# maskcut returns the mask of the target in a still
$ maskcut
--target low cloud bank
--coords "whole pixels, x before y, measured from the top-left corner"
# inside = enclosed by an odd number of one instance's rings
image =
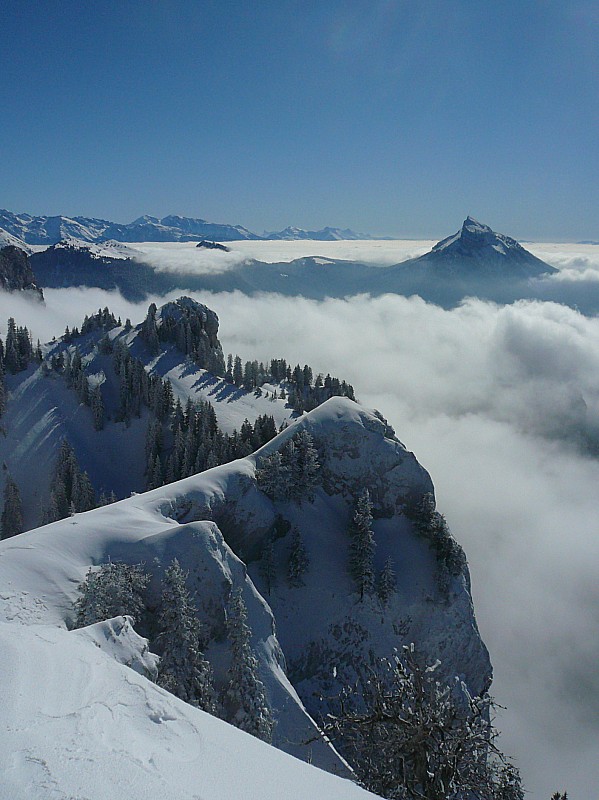
[[[288,262],[306,256],[313,256],[359,262],[382,267],[389,266],[423,254],[434,245],[434,241],[391,240],[387,241],[335,241],[331,242],[303,240],[293,241],[248,241],[225,242],[230,252],[198,248],[195,242],[175,243],[137,243],[130,246],[135,248],[135,259],[160,271],[197,275],[204,274],[220,274],[236,268],[251,259],[267,263]]]
[[[402,296],[365,297],[320,302],[269,295],[250,298],[241,294],[194,295],[219,313],[224,351],[262,360],[280,356],[351,381],[363,403],[379,408],[434,478],[439,505],[470,559],[476,614],[495,667],[494,694],[508,709],[497,722],[504,732],[503,748],[516,758],[533,799],[546,800],[557,788],[567,788],[572,799],[592,797],[599,782],[598,744],[599,646],[596,635],[599,606],[596,584],[599,460],[594,454],[599,435],[599,321],[554,303],[522,302],[503,307],[473,299],[450,311]],[[48,290],[46,308],[14,296],[0,295],[2,322],[10,314],[43,339],[81,322],[83,315],[107,304],[116,314],[136,322],[145,315],[147,303],[136,305],[101,290]]]

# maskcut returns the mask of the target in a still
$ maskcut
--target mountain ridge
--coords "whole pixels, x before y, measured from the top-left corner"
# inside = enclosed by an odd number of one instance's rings
[[[110,240],[122,242],[182,242],[203,239],[218,241],[253,240],[308,239],[327,241],[376,238],[366,234],[357,234],[349,229],[326,227],[318,231],[312,231],[291,227],[279,232],[266,233],[261,236],[240,225],[210,222],[204,219],[170,215],[160,218],[149,215],[142,215],[130,223],[116,223],[108,220],[78,216],[35,216],[25,213],[16,214],[6,209],[0,209],[0,230],[30,245],[54,245],[64,239],[73,238],[88,242],[104,242]]]

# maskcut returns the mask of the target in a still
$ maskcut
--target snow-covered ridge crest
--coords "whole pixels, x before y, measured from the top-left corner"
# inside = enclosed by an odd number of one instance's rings
[[[106,258],[124,260],[131,258],[137,255],[137,251],[133,248],[129,247],[122,243],[112,240],[107,240],[101,243],[90,242],[73,236],[68,236],[51,246],[51,249],[58,251],[66,249],[87,252],[94,259]]]

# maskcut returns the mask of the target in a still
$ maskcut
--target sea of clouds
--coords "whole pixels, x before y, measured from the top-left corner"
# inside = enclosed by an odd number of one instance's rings
[[[599,320],[554,302],[518,302],[506,307],[471,299],[448,311],[418,299],[391,295],[318,301],[265,294],[250,298],[241,294],[199,294],[195,297],[216,310],[221,320],[220,336],[225,352],[239,353],[241,359],[283,357],[351,381],[361,402],[379,409],[433,477],[439,506],[469,557],[477,619],[495,668],[494,695],[507,709],[498,719],[504,749],[516,759],[531,797],[546,800],[554,790],[567,788],[573,800],[591,798],[599,784],[599,662],[597,565],[599,561]],[[93,289],[46,290],[46,307],[13,295],[0,295],[0,323],[13,316],[44,341],[81,321],[83,315],[107,304],[115,314],[140,321],[148,304],[133,305],[117,294]],[[599,275],[599,248],[591,246],[526,245],[537,255],[571,274],[590,271]],[[320,243],[292,243],[293,257],[311,254],[337,258]],[[379,243],[363,243],[363,253]],[[281,252],[287,243],[275,243]]]

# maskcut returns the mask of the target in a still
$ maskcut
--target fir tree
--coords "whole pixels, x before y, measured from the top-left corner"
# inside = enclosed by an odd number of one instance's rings
[[[100,386],[96,385],[90,392],[90,404],[93,416],[94,429],[98,431],[104,429],[104,404],[102,398]]]
[[[231,650],[231,663],[228,674],[229,681],[225,694],[225,704],[230,722],[239,728],[267,742],[271,742],[274,725],[270,708],[266,699],[264,686],[258,677],[258,663],[252,651],[250,643],[251,633],[247,623],[247,611],[240,588],[232,593],[228,609],[227,629]]]
[[[362,600],[365,593],[372,593],[374,586],[374,579],[373,560],[375,545],[373,532],[371,528],[372,522],[372,505],[368,490],[364,489],[357,499],[355,505],[350,530],[351,541],[350,546],[350,573]]]
[[[288,466],[284,464],[282,454],[278,451],[274,451],[273,453],[260,459],[260,465],[255,474],[258,487],[273,500],[278,500],[283,499],[288,496],[290,481],[290,471]]]
[[[1,533],[0,538],[5,539],[9,538],[23,531],[23,523],[22,506],[20,494],[18,487],[12,477],[8,475],[6,481],[4,492],[4,502],[3,509],[0,521],[1,525]]]
[[[379,577],[377,588],[377,592],[382,605],[386,607],[391,597],[396,591],[396,576],[393,567],[393,562],[390,556],[386,561],[383,569]]]
[[[298,529],[294,528],[291,539],[291,546],[289,556],[287,572],[287,576],[290,586],[298,588],[305,585],[303,578],[309,567],[309,557],[302,540]]]
[[[75,627],[82,627],[117,616],[124,615],[132,616],[135,622],[139,622],[145,609],[144,596],[150,577],[144,570],[142,564],[130,565],[119,562],[108,562],[96,570],[89,570],[84,581],[78,586],[80,595],[75,604],[77,615]]]
[[[241,359],[239,356],[235,356],[232,375],[234,384],[238,387],[242,386],[243,380],[243,369]]]
[[[208,661],[204,658],[201,647],[202,639],[202,629],[192,600],[186,585],[186,576],[176,558],[165,572],[159,622],[162,631],[157,639],[162,654],[159,668],[158,683],[184,701],[214,714],[217,710],[216,696],[213,686],[212,670]]]
[[[67,440],[63,438],[51,483],[50,502],[43,519],[45,523],[68,517],[73,509],[76,513],[89,510],[95,506],[95,494],[87,473],[81,471],[74,450]]]
[[[291,496],[301,502],[303,498],[314,501],[315,490],[320,481],[320,465],[317,452],[311,435],[307,430],[303,430],[293,436],[293,442],[295,446],[295,452],[290,464],[291,470]]]

